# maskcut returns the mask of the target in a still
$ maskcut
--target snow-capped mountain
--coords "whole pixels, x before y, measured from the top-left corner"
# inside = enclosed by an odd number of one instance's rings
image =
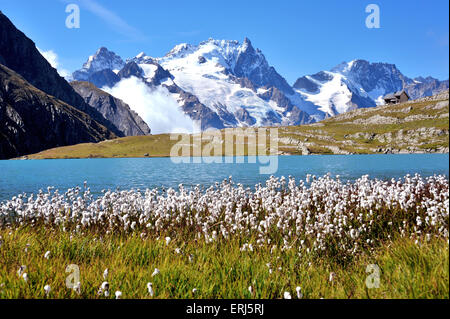
[[[355,60],[342,63],[329,71],[322,71],[315,74],[299,78],[294,85],[294,89],[307,100],[317,106],[318,111],[324,112],[326,116],[333,116],[337,114],[346,112],[352,109],[364,107],[371,107],[385,103],[382,98],[386,94],[405,89],[412,99],[432,95],[447,88],[448,90],[448,81],[441,82],[432,78],[427,78],[428,80],[422,78],[413,80],[403,75],[394,64],[382,63],[373,63],[363,60]]]
[[[442,82],[432,78],[421,78],[411,79],[403,75],[394,64],[380,63],[373,63],[363,60],[356,60],[342,63],[330,70],[299,78],[292,87],[288,83],[268,62],[260,50],[253,47],[251,41],[246,38],[242,43],[231,40],[220,40],[210,39],[195,45],[185,43],[177,45],[163,57],[153,57],[142,52],[125,62],[113,52],[101,47],[84,65],[82,69],[73,73],[74,80],[88,81],[100,88],[110,89],[125,79],[137,78],[151,90],[156,90],[166,98],[167,103],[179,105],[179,111],[186,115],[204,130],[210,128],[287,125],[296,125],[314,122],[357,108],[372,107],[383,103],[382,97],[386,94],[405,89],[412,99],[435,94],[448,87],[448,81]],[[133,108],[132,103],[123,96],[121,98]]]
[[[301,103],[307,104],[300,95],[296,93],[283,77],[277,73],[274,68],[270,66],[260,50],[254,49],[249,39],[245,39],[242,44],[237,41],[219,40],[210,39],[197,45],[182,44],[175,46],[165,57],[155,58],[142,53],[128,60],[124,67],[119,72],[112,70],[105,62],[99,63],[106,68],[95,72],[96,78],[91,77],[89,80],[100,87],[113,85],[122,79],[132,76],[139,78],[149,86],[154,88],[159,87],[167,90],[169,95],[177,102],[185,114],[189,115],[195,122],[201,122],[202,129],[213,128],[256,126],[269,125],[293,125],[307,123],[313,121],[307,113],[302,110]],[[107,74],[112,79],[111,72],[118,76],[112,83],[105,79]],[[79,70],[73,74],[74,79],[79,79]],[[97,58],[93,56],[89,61],[93,64]],[[295,103],[288,97],[296,97]],[[81,70],[82,75],[87,74]]]

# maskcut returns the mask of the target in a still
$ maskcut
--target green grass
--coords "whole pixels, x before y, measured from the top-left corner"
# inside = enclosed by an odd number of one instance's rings
[[[112,297],[117,289],[123,292],[123,298],[150,298],[146,289],[147,282],[152,282],[157,298],[282,298],[284,291],[288,291],[295,297],[295,288],[300,285],[305,298],[449,298],[449,253],[447,240],[434,239],[419,246],[409,239],[399,238],[391,242],[382,244],[372,253],[365,253],[355,257],[350,263],[342,264],[330,257],[317,257],[307,254],[300,256],[293,250],[285,251],[276,250],[271,253],[270,247],[244,252],[239,251],[242,243],[234,241],[206,243],[202,240],[186,242],[182,237],[176,238],[167,246],[164,239],[148,238],[142,240],[138,234],[131,235],[117,234],[100,237],[93,232],[75,235],[55,229],[40,226],[35,228],[20,227],[0,230],[3,243],[0,249],[0,298],[46,298],[43,287],[47,284],[51,286],[50,298],[106,298],[96,293],[103,280],[102,274],[105,268],[109,269],[108,281],[111,287]],[[80,270],[81,296],[64,286],[67,275],[65,271],[68,264],[77,264]],[[367,289],[365,283],[367,276],[366,267],[371,264],[377,264],[381,270],[379,288]],[[27,265],[28,283],[18,277],[17,271],[20,265]],[[156,267],[162,272],[152,279],[151,275]],[[329,275],[333,271],[336,275],[335,280],[329,283]],[[49,259],[43,258],[46,251],[52,252]],[[253,286],[254,295],[249,294],[248,286]],[[181,248],[182,254],[175,254],[175,248]],[[193,263],[189,262],[189,254],[193,254]],[[197,295],[193,295],[192,288],[197,288]],[[269,274],[268,262],[274,272]]]

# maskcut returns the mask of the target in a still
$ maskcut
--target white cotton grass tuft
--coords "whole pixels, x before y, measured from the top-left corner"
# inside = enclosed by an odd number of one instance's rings
[[[25,271],[27,267],[28,266],[22,265],[21,265],[18,270],[17,273],[19,277],[21,277]]]
[[[154,295],[153,284],[150,282],[148,282],[147,285],[147,289],[150,296],[153,297]]]
[[[292,297],[290,293],[291,292],[286,292],[288,291],[284,292],[283,297],[285,299],[292,299]]]
[[[303,297],[303,292],[302,294],[301,288],[302,287],[298,286],[296,288],[297,297],[298,299],[302,299]]]
[[[106,268],[103,273],[103,279],[106,280],[108,276],[109,272],[108,268]]]
[[[48,284],[44,286],[44,291],[47,297],[50,293],[51,291],[51,289],[50,284],[49,286]]]
[[[22,279],[26,282],[28,282],[28,274],[27,273],[23,273],[22,275]]]
[[[336,275],[334,272],[331,272],[329,275],[329,282],[334,282]]]
[[[192,294],[195,295],[196,295],[198,291],[197,288],[193,288],[192,290]]]
[[[52,252],[48,251],[44,254],[44,257],[45,259],[49,259],[51,255],[51,253]]]
[[[156,276],[156,275],[160,274],[160,270],[157,268],[156,267],[153,273],[152,272],[152,277]]]
[[[380,235],[378,225],[386,224],[386,239],[397,234],[403,238],[412,238],[419,246],[434,238],[448,241],[449,236],[448,221],[449,179],[443,175],[423,177],[418,174],[390,180],[371,179],[366,175],[348,182],[326,175],[322,177],[309,175],[307,184],[304,180],[297,181],[292,177],[286,178],[270,177],[266,182],[247,188],[228,179],[204,189],[198,186],[188,190],[183,187],[178,190],[171,188],[163,191],[159,189],[104,191],[101,196],[94,196],[88,188],[76,187],[60,193],[56,191],[49,193],[23,194],[0,204],[0,225],[14,223],[26,226],[40,223],[62,227],[66,223],[73,225],[74,231],[69,231],[71,240],[76,236],[92,229],[102,228],[107,233],[112,233],[118,229],[128,233],[153,233],[169,247],[176,242],[176,238],[164,237],[160,234],[182,233],[197,228],[193,240],[209,243],[215,240],[232,241],[244,234],[250,238],[257,238],[256,242],[247,242],[240,248],[247,253],[252,253],[263,247],[271,247],[271,254],[293,249],[302,257],[308,254],[325,254],[330,247],[327,238],[333,238],[340,257],[345,261],[364,250],[374,248],[374,238]],[[401,212],[397,216],[411,216],[405,220],[392,220],[393,215],[385,213],[393,210]],[[284,270],[274,262],[268,268],[269,274]],[[283,239],[278,247],[271,240],[276,235]],[[309,215],[316,209],[320,220]],[[185,254],[190,263],[195,262],[191,255]],[[184,254],[174,246],[175,253]],[[17,272],[20,278],[25,269]],[[195,217],[190,213],[196,211]]]
[[[104,294],[105,297],[109,297],[110,293],[109,291],[110,287],[109,283],[106,281],[102,283],[98,291],[98,295],[100,295]]]
[[[115,299],[121,299],[122,297],[122,292],[120,291],[116,291],[115,294]]]
[[[110,287],[108,282],[106,281],[102,283],[101,288],[101,289],[105,291],[109,290],[109,286]]]

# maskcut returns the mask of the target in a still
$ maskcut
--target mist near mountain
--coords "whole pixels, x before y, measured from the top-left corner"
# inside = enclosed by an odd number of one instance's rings
[[[176,100],[170,94],[166,88],[158,87],[152,89],[146,85],[143,81],[136,77],[131,77],[122,79],[111,88],[107,87],[101,89],[128,104],[132,110],[136,112],[151,128],[153,134],[166,133],[189,132],[193,132],[194,128],[194,123],[180,108]]]

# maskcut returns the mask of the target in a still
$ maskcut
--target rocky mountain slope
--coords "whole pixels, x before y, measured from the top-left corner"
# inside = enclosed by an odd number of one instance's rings
[[[137,113],[130,109],[128,105],[122,101],[99,89],[96,86],[89,82],[73,81],[71,85],[79,95],[83,97],[86,103],[93,107],[98,111],[106,118],[110,121],[122,132],[127,136],[149,135],[152,132],[148,126]]]
[[[33,41],[28,38],[25,34],[18,30],[6,16],[0,12],[0,63],[19,74],[32,85],[42,91],[64,102],[91,116],[95,121],[103,125],[115,135],[120,136],[125,135],[106,119],[96,110],[85,102],[82,97],[78,95],[66,80],[60,76],[56,70],[49,63],[38,51]]]
[[[21,76],[12,70],[0,64],[0,160],[37,152],[49,148],[85,142],[98,142],[110,138],[116,137],[113,133],[87,115],[76,108],[34,87]]]

